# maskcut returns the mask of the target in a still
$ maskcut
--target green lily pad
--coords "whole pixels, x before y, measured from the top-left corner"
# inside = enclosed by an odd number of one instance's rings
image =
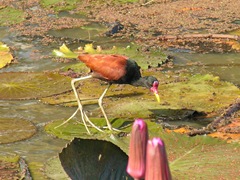
[[[74,137],[85,138],[89,139],[94,138],[104,140],[108,140],[109,136],[109,134],[112,134],[112,132],[109,132],[107,129],[103,130],[107,133],[98,133],[100,132],[93,128],[90,128],[91,133],[92,133],[90,137],[83,124],[76,121],[76,119],[73,119],[64,125],[57,128],[54,128],[61,124],[64,120],[59,120],[53,121],[49,123],[45,126],[45,131],[50,134],[53,134],[58,137],[63,139],[72,140]],[[126,119],[115,119],[111,120],[111,123],[114,128],[119,129],[124,132],[129,132],[131,129],[132,120]],[[106,127],[106,122],[104,118],[90,118],[92,122],[96,125],[100,127]],[[81,121],[80,118],[80,114],[78,120]]]
[[[65,92],[71,89],[70,83],[71,79],[70,77],[66,77],[58,74],[59,73],[40,73],[18,72],[12,72],[10,73],[1,73],[0,76],[0,99],[35,99]]]
[[[157,67],[162,64],[166,63],[167,59],[167,55],[163,53],[160,49],[151,49],[147,50],[147,52],[141,50],[141,47],[135,44],[136,43],[132,43],[125,47],[114,47],[111,49],[104,50],[102,53],[107,54],[119,54],[127,56],[131,59],[136,61],[141,68],[142,69],[146,70],[149,66],[153,67]]]
[[[111,118],[126,118],[124,117],[133,118],[146,118],[160,116],[165,116],[173,119],[177,116],[182,114],[182,111],[187,110],[209,113],[212,112],[217,112],[221,109],[226,107],[233,103],[240,94],[239,88],[231,83],[219,80],[219,77],[207,74],[203,75],[198,74],[194,75],[188,74],[179,74],[173,73],[163,74],[160,72],[151,72],[151,74],[157,77],[160,83],[159,88],[159,92],[161,99],[161,103],[158,104],[151,92],[148,89],[140,87],[134,87],[130,85],[112,85],[110,89],[103,100],[106,113]],[[90,79],[92,80],[81,81],[78,90],[80,98],[83,100],[83,104],[91,104],[95,103],[97,106],[97,100],[106,87],[106,85],[101,85],[99,80]],[[67,94],[62,94],[57,96],[40,99],[45,103],[68,106],[77,106],[76,100],[72,91]],[[97,111],[91,110],[93,117],[102,115],[100,110],[98,107]],[[150,72],[144,72],[143,75],[149,75]]]
[[[131,43],[127,47],[121,48],[123,47],[114,47],[111,49],[107,49],[101,50],[93,48],[93,44],[86,44],[83,49],[85,53],[86,52],[92,54],[118,54],[125,55],[131,59],[135,60],[142,69],[148,69],[148,66],[157,67],[161,64],[165,63],[167,58],[167,56],[161,51],[157,49],[158,50],[149,50],[146,54],[146,52],[139,51],[140,47],[133,43]],[[68,48],[64,43],[59,49],[60,50],[54,49],[53,51],[53,55],[58,57],[67,58],[75,58],[79,55],[77,54],[83,53],[82,51],[78,51],[74,52]],[[148,57],[151,56],[151,59]]]
[[[53,55],[60,57],[67,58],[77,58],[78,54],[77,56],[77,53],[72,52],[64,43],[59,49],[60,50],[53,50]]]
[[[0,119],[0,125],[1,123],[0,130],[0,144],[9,143],[27,139],[33,136],[36,132],[36,127],[30,122],[25,120],[19,119]]]
[[[10,54],[10,50],[8,46],[0,42],[0,68],[2,68],[9,64],[10,64],[13,59],[13,57],[11,53]]]
[[[208,74],[202,75],[198,74],[194,75],[186,74],[182,76],[185,77],[183,81],[168,83],[169,84],[160,85],[159,90],[162,96],[162,101],[167,104],[164,108],[183,109],[189,109],[198,111],[209,112],[216,112],[221,109],[228,106],[235,101],[236,98],[240,96],[240,91],[238,87],[231,83],[225,81],[221,81],[219,77]]]
[[[16,9],[9,7],[3,7],[5,8],[0,8],[0,25],[2,26],[6,26],[19,23],[23,21],[24,19],[24,12],[18,9]]]
[[[240,144],[229,144],[225,141],[223,141],[206,136],[200,136],[190,137],[176,133],[168,133],[163,130],[160,126],[153,122],[147,121],[149,132],[150,138],[155,137],[159,137],[164,140],[166,147],[170,164],[170,169],[174,180],[175,179],[233,179],[237,177],[240,169]],[[74,121],[70,121],[69,123],[58,129],[54,129],[55,126],[60,123],[53,122],[52,124],[48,124],[46,127],[47,132],[61,138],[68,139],[76,137],[87,139],[93,139],[106,140],[111,142],[118,146],[126,153],[128,153],[129,136],[119,136],[112,134],[105,133],[95,132],[91,135],[83,134],[80,129],[82,125],[78,124],[74,124]],[[123,130],[129,133],[131,129],[129,127]],[[91,119],[98,125],[99,121],[96,119]],[[116,122],[112,122],[114,127],[119,127],[113,124]],[[124,120],[119,120],[122,122]]]
[[[69,178],[69,177],[64,170],[61,164],[61,162],[58,156],[51,158],[45,163],[45,164],[43,168],[44,170],[44,175],[53,180],[68,180]],[[35,177],[38,178],[38,176]]]
[[[46,178],[46,177],[43,171],[44,167],[44,164],[42,162],[30,161],[28,163],[29,168],[31,172],[32,179],[40,179],[45,180]]]
[[[76,5],[76,3],[80,1],[76,0],[41,0],[40,2],[43,7],[54,8],[55,11],[58,11],[71,10],[75,8],[76,8],[77,3]]]

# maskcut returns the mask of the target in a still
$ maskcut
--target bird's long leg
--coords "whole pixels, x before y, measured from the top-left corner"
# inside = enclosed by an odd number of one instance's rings
[[[59,125],[54,128],[55,129],[56,129],[62,126],[71,120],[77,113],[79,109],[78,107],[77,109],[69,118]]]
[[[86,114],[83,110],[83,106],[82,105],[78,94],[75,86],[75,82],[86,79],[91,78],[93,77],[90,75],[88,76],[83,77],[79,78],[76,78],[71,81],[72,88],[74,92],[78,105],[78,109],[79,109],[81,114],[82,120],[86,129],[89,134],[91,134],[87,126],[86,121],[87,120],[92,126],[93,127],[98,130],[102,132],[104,132],[100,129],[90,121]]]
[[[109,130],[114,131],[112,130],[119,131],[118,129],[113,128],[109,120],[108,119],[108,118],[102,105],[102,102],[103,98],[107,92],[111,85],[110,83],[108,86],[104,91],[100,97],[98,101],[99,106],[104,116]]]
[[[72,114],[73,115],[61,124],[56,127],[55,128],[55,129],[65,124],[73,118],[76,114],[78,110],[80,111],[83,123],[88,133],[91,134],[87,126],[86,121],[88,121],[91,126],[102,132],[104,132],[100,129],[90,121],[86,114],[83,110],[83,106],[82,105],[78,94],[75,86],[75,82],[86,79],[91,78],[93,77],[90,75],[88,76],[83,77],[79,78],[76,78],[71,81],[71,85],[75,96],[78,104],[78,109]]]
[[[92,123],[88,117],[85,112],[83,112],[86,119],[89,123],[90,125],[96,129],[101,132],[105,132],[99,128],[93,123]]]
[[[79,109],[78,107],[77,110],[70,116],[72,117],[70,117],[62,123],[54,128],[55,129],[59,128],[60,127],[70,121],[77,113]],[[103,132],[103,131],[92,123],[87,116],[85,112],[83,112],[85,117],[91,126],[95,127],[96,129],[102,132]]]
[[[103,97],[104,97],[111,85],[110,83],[108,86],[104,91],[100,97],[98,101],[99,106],[105,118],[107,125],[110,131],[111,130],[112,132],[113,129],[111,124],[108,119],[103,107],[102,104]]]
[[[88,128],[86,123],[84,114],[83,110],[83,106],[82,105],[78,94],[75,86],[75,82],[86,79],[93,77],[90,75],[88,76],[87,76],[79,78],[72,79],[71,84],[72,88],[76,98],[78,104],[78,108],[81,114],[82,120],[86,129],[89,134],[91,134]]]

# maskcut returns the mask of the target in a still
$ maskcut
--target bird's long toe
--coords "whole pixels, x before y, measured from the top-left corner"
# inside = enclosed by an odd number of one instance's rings
[[[111,130],[108,126],[104,126],[101,128],[105,129],[109,129],[111,131],[121,132],[122,131],[116,128],[111,127]]]

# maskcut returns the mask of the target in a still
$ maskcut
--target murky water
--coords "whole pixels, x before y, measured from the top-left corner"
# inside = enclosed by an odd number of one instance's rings
[[[40,162],[44,163],[48,159],[58,154],[65,145],[67,141],[60,139],[54,137],[49,135],[44,132],[43,127],[47,122],[58,119],[67,119],[75,110],[75,108],[68,108],[57,106],[53,106],[45,105],[41,103],[37,100],[27,101],[10,101],[0,100],[0,114],[1,118],[11,118],[22,119],[30,121],[37,127],[37,132],[34,136],[29,139],[23,141],[7,144],[0,144],[0,155],[10,154],[14,153],[18,154],[23,157],[30,162]],[[17,37],[15,34],[9,33],[8,29],[4,28],[0,28],[0,41],[5,43],[9,46],[14,48],[14,56],[17,57],[17,64],[12,64],[8,67],[0,69],[0,73],[5,72],[33,71],[38,72],[49,70],[52,70],[63,67],[63,63],[53,62],[52,59],[48,57],[51,56],[51,50],[58,47],[45,47],[39,44],[39,40],[31,41],[21,37]]]
[[[33,41],[25,37],[19,37],[15,34],[13,33],[9,33],[9,30],[6,28],[0,28],[0,41],[6,44],[11,47],[14,47],[14,54],[13,54],[17,61],[15,64],[11,64],[9,67],[0,69],[0,72],[14,72],[33,71],[37,71],[41,72],[42,71],[51,70],[62,67],[62,63],[54,62],[48,57],[52,55],[51,49],[57,48],[52,46],[48,46],[48,47],[40,45],[40,41],[41,40],[37,39]]]
[[[57,154],[65,145],[67,141],[53,137],[45,133],[43,129],[44,124],[50,121],[60,119],[67,119],[77,108],[71,108],[56,106],[45,105],[35,100],[30,101],[0,101],[0,114],[2,118],[18,118],[27,120],[33,122],[37,127],[37,133],[32,138],[22,141],[9,144],[4,144],[0,145],[0,155],[11,153],[16,153],[24,157],[29,161],[45,162],[49,158]],[[41,71],[52,70],[63,67],[62,63],[52,61],[51,57],[51,51],[55,48],[59,48],[56,46],[42,46],[40,40],[30,41],[28,39],[21,37],[16,37],[16,35],[9,33],[7,28],[0,28],[0,41],[1,41],[15,48],[14,54],[17,59],[18,63],[12,64],[6,68],[0,69],[0,72],[23,71]],[[173,55],[175,58],[174,63],[180,68],[188,68],[194,73],[198,72],[209,73],[220,76],[221,79],[240,85],[240,73],[239,69],[240,63],[240,54],[202,54],[188,53],[173,51],[169,51],[166,53]],[[101,27],[99,31],[94,30],[98,25],[94,24],[81,28],[67,29],[48,32],[56,37],[81,38],[84,40],[92,40],[98,42],[99,45],[104,44],[109,47],[116,46],[125,46],[129,43],[125,40],[118,40],[104,37],[99,35],[106,30],[105,27]],[[186,66],[186,64],[192,64],[197,62],[203,65],[192,65]]]
[[[30,121],[37,127],[37,132],[34,136],[27,140],[8,144],[4,144],[0,145],[0,154],[16,153],[24,157],[29,161],[45,162],[48,158],[58,154],[57,153],[61,151],[61,147],[64,147],[67,141],[60,139],[54,137],[49,135],[44,132],[43,128],[46,123],[50,121],[59,119],[63,119],[63,120],[67,118],[74,112],[74,108],[70,108],[58,106],[51,106],[43,104],[35,100],[29,101],[0,101],[0,110],[1,118],[9,118],[22,119]]]
[[[240,54],[238,53],[232,53],[218,54],[214,53],[204,54],[193,53],[181,52],[172,51],[167,53],[172,55],[175,57],[174,64],[175,62],[177,68],[182,68],[184,67],[190,70],[194,73],[210,73],[216,76],[219,76],[222,80],[226,81],[231,82],[238,86],[240,85],[240,73],[239,69],[240,65]],[[198,63],[199,65],[195,64]],[[188,64],[188,66],[185,65]]]

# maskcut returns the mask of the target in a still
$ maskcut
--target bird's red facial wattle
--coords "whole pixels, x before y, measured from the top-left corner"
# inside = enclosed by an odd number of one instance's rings
[[[158,89],[159,83],[158,81],[154,81],[152,87],[150,88],[151,92],[153,92],[158,102],[160,102],[160,98],[158,93]]]

